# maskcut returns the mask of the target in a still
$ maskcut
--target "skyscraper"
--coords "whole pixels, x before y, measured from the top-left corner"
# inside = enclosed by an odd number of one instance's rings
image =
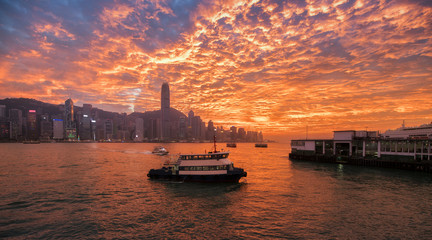
[[[142,142],[144,139],[144,122],[143,118],[136,118],[135,121],[135,134],[134,141],[138,142]]]
[[[64,122],[65,134],[66,138],[69,139],[75,139],[77,134],[76,133],[76,127],[74,117],[74,107],[72,99],[68,98],[65,102]]]
[[[170,138],[170,97],[169,86],[166,82],[162,84],[161,95],[161,125],[162,130],[161,132],[163,141]]]
[[[9,116],[11,124],[11,139],[13,139],[18,140],[23,134],[22,128],[23,126],[23,120],[22,111],[19,109],[10,109],[9,112]]]
[[[53,119],[53,139],[55,139],[59,140],[64,138],[64,134],[63,119]]]
[[[39,136],[38,135],[37,121],[37,117],[36,110],[29,110],[27,113],[27,138],[31,140],[37,140]]]
[[[74,126],[74,104],[72,100],[70,98],[65,101],[65,127],[68,128],[73,128]]]
[[[2,120],[6,119],[6,106],[4,105],[0,105],[0,120]]]
[[[90,104],[83,104],[83,106],[82,115],[78,117],[80,117],[79,128],[79,135],[81,140],[88,140],[92,139],[91,119],[91,115],[92,105]]]

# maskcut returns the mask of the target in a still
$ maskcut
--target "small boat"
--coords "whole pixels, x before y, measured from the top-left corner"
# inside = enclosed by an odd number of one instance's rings
[[[192,182],[211,182],[216,183],[221,182],[238,183],[241,178],[248,176],[244,169],[234,167],[233,163],[228,158],[230,152],[221,152],[216,150],[216,140],[215,142],[215,151],[202,154],[181,154],[175,162],[166,162],[162,168],[158,169],[151,169],[147,175],[151,179],[159,179]]]
[[[237,147],[236,143],[227,143],[226,145],[227,147],[236,148]]]
[[[154,154],[162,156],[163,155],[167,155],[169,152],[165,147],[161,146],[156,146],[152,152]]]
[[[267,148],[269,146],[265,143],[257,143],[256,142],[255,147],[263,148]]]

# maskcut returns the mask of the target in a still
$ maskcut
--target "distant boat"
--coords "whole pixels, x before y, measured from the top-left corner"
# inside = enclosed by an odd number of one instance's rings
[[[163,155],[167,155],[169,152],[165,147],[161,146],[156,146],[152,152],[154,154],[162,156]]]
[[[236,148],[237,147],[236,143],[227,143],[226,145],[227,147]]]
[[[269,146],[265,143],[257,143],[256,142],[255,147],[263,148],[267,148]]]

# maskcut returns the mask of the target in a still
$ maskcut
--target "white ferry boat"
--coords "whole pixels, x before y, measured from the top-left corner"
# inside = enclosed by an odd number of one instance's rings
[[[165,147],[161,146],[156,146],[152,152],[154,154],[162,156],[163,155],[167,155],[169,152]]]
[[[228,158],[230,152],[220,152],[215,150],[215,151],[204,154],[181,154],[175,163],[171,163],[167,162],[161,169],[151,169],[147,175],[150,179],[163,179],[181,181],[204,182],[232,182],[237,183],[242,177],[246,177],[247,173],[241,168],[236,168]]]

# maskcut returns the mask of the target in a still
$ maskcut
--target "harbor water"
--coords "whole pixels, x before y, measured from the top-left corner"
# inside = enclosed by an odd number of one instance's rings
[[[238,143],[236,148],[230,148],[231,153],[229,159],[234,162],[234,166],[243,168],[249,173],[236,184],[210,184],[148,180],[147,173],[152,168],[159,168],[167,160],[174,160],[177,153],[201,153],[211,150],[212,143],[180,143],[162,144],[171,152],[167,157],[150,154],[156,144],[148,143],[85,143],[77,144],[57,143],[43,144],[0,144],[0,238],[35,239],[110,239],[114,238],[137,239],[294,239],[432,239],[432,174],[390,169],[296,161],[288,160],[290,145],[270,143],[267,148],[255,148],[253,143]]]

